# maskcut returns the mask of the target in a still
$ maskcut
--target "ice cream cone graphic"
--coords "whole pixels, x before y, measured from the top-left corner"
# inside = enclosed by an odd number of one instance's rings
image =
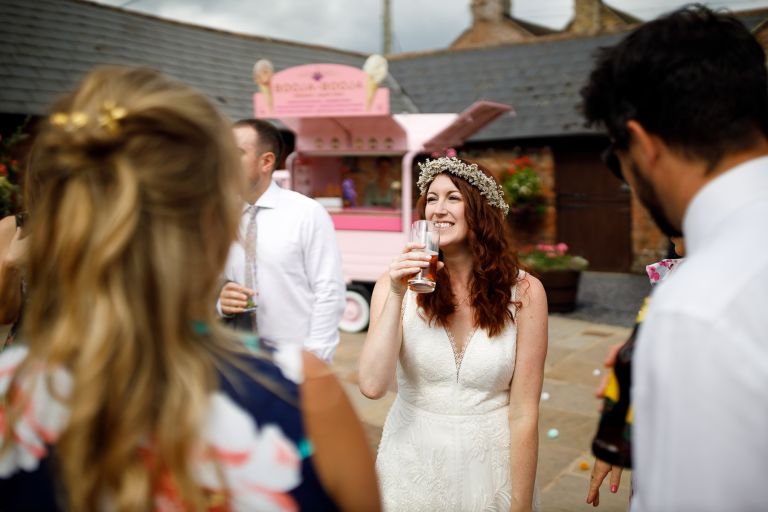
[[[366,110],[370,110],[373,100],[378,89],[378,83],[373,78],[369,76],[366,83]]]
[[[388,71],[388,64],[385,58],[377,54],[373,54],[368,57],[363,67],[363,71],[368,75],[366,85],[366,110],[370,110],[380,83],[386,78]]]
[[[273,108],[273,104],[271,84],[271,79],[274,73],[274,68],[271,62],[265,59],[261,59],[254,64],[253,75],[253,80],[258,85],[260,93],[262,94],[268,109],[271,112]]]

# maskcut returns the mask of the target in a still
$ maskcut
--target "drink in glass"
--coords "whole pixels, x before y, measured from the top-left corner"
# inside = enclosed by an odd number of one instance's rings
[[[429,266],[422,269],[408,281],[409,288],[416,293],[430,293],[434,291],[436,284],[437,265],[439,246],[439,232],[432,223],[424,220],[419,220],[412,223],[410,241],[421,244],[425,247],[420,250],[430,256]]]

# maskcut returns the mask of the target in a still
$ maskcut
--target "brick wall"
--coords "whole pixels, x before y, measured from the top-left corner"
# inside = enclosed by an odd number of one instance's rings
[[[515,236],[517,245],[540,242],[545,243],[557,243],[557,213],[555,207],[556,192],[555,187],[555,174],[553,152],[549,146],[537,146],[510,149],[497,148],[472,149],[459,153],[460,157],[477,162],[486,167],[498,178],[509,166],[511,161],[523,155],[527,156],[534,162],[534,168],[541,177],[547,202],[547,211],[540,223],[532,233],[515,232]],[[632,262],[630,271],[634,273],[644,273],[645,265],[662,259],[666,256],[669,239],[657,227],[645,209],[633,196],[631,202],[631,240]]]
[[[539,223],[534,226],[514,227],[516,242],[520,245],[540,242],[545,243],[556,243],[556,225],[555,192],[554,184],[555,180],[553,152],[549,146],[508,149],[496,149],[492,148],[468,151],[459,155],[463,158],[477,162],[490,170],[497,179],[510,167],[510,162],[523,155],[527,156],[532,160],[534,169],[542,179],[543,190],[546,198],[546,211]]]

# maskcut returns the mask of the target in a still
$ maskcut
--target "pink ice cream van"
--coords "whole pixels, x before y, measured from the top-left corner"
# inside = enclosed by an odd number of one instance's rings
[[[417,198],[418,162],[435,153],[444,154],[448,148],[457,147],[483,127],[511,109],[509,105],[485,101],[474,102],[463,113],[417,114],[389,114],[389,90],[377,86],[386,76],[386,60],[376,55],[370,57],[362,69],[337,64],[310,64],[289,68],[271,75],[271,64],[259,61],[254,70],[254,78],[261,91],[254,95],[255,117],[277,119],[295,134],[295,148],[286,160],[286,170],[276,172],[275,179],[281,184],[315,199],[326,207],[335,225],[347,287],[347,306],[340,327],[343,331],[358,333],[368,326],[370,294],[374,283],[386,270],[392,257],[401,251],[407,240]]]

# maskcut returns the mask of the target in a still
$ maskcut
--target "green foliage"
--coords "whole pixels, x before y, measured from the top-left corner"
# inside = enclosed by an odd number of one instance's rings
[[[25,139],[28,135],[24,132],[27,122],[26,121],[17,127],[13,134],[9,137],[4,138],[0,137],[0,217],[4,217],[16,213],[21,208],[21,195],[20,182],[22,171],[22,167],[17,157],[17,147],[19,143]]]
[[[513,215],[528,214],[543,215],[546,209],[545,200],[541,178],[533,168],[533,163],[528,157],[524,156],[511,161],[510,167],[502,176],[501,181],[506,195],[506,199]]]
[[[564,243],[552,244],[554,245],[542,244],[537,244],[536,246],[524,250],[519,253],[519,260],[525,266],[539,272],[546,271],[571,270],[582,271],[588,267],[588,262],[585,258],[576,255],[568,254],[568,246]]]

